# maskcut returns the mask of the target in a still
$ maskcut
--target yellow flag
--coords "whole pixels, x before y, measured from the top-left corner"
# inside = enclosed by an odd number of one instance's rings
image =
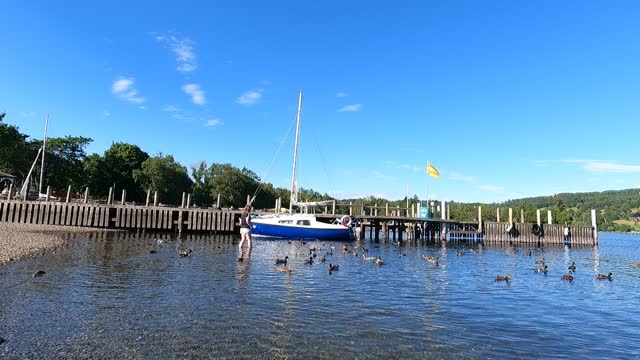
[[[440,175],[437,169],[432,165],[427,162],[427,165],[426,170],[427,174],[436,178],[440,178]]]

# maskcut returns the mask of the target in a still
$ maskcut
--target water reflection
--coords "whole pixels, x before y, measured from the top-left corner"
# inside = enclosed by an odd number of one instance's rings
[[[618,358],[640,353],[640,311],[636,305],[640,298],[640,270],[628,265],[640,259],[639,237],[602,234],[599,248],[514,246],[507,244],[402,243],[398,245],[361,239],[341,252],[342,243],[322,242],[253,241],[253,250],[238,253],[239,236],[202,235],[177,237],[173,234],[97,233],[73,238],[54,253],[0,268],[0,337],[8,340],[0,346],[0,358],[114,357],[317,358],[441,358],[558,357],[558,353],[585,358]],[[288,257],[294,270],[291,274],[276,271],[275,259]],[[559,280],[573,260],[579,266],[571,284]],[[580,271],[580,267],[602,273],[614,272],[615,281],[597,281],[589,271]],[[326,254],[327,263],[304,264],[312,247],[317,248],[317,259]],[[548,277],[533,271],[537,259],[544,259],[550,268]],[[368,256],[384,258],[382,267],[361,258],[366,246]],[[513,279],[506,285],[494,277],[510,273]],[[328,263],[338,264],[341,270],[328,274]],[[47,271],[44,277],[31,277],[38,268]],[[429,256],[439,259],[437,267],[423,258]],[[191,249],[190,256],[180,257],[180,249]]]

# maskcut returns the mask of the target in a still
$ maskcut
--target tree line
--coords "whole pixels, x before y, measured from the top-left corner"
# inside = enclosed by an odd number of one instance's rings
[[[126,190],[127,200],[131,202],[145,202],[147,191],[158,192],[159,202],[166,204],[177,205],[181,203],[183,192],[192,194],[192,201],[195,205],[210,206],[217,202],[218,193],[221,197],[221,203],[216,205],[222,207],[240,207],[246,205],[246,196],[256,194],[254,208],[272,208],[277,198],[283,198],[283,205],[288,207],[289,189],[275,187],[270,183],[263,183],[254,172],[244,167],[240,169],[228,163],[211,163],[201,162],[188,168],[176,161],[172,155],[158,154],[152,156],[136,145],[118,142],[113,144],[102,154],[87,154],[85,149],[93,140],[89,138],[78,136],[67,136],[56,138],[47,138],[43,184],[57,190],[66,190],[69,185],[78,193],[88,187],[92,199],[106,199],[110,188],[115,188],[118,193],[122,190]],[[0,113],[0,171],[15,175],[19,180],[24,181],[43,142],[20,132],[17,126],[7,124],[2,121],[6,114]],[[299,189],[299,197],[308,201],[331,200],[329,195],[306,189]],[[40,162],[32,175],[33,180],[38,180]]]
[[[177,162],[172,155],[157,154],[150,155],[135,144],[114,143],[102,154],[86,154],[85,149],[93,139],[79,136],[67,136],[59,138],[47,138],[44,184],[58,190],[65,190],[70,184],[78,193],[89,187],[92,199],[106,199],[110,187],[115,187],[116,191],[126,190],[128,201],[145,202],[147,190],[158,192],[159,201],[166,204],[178,205],[182,202],[182,192],[191,193],[194,205],[211,206],[217,201],[217,195],[221,194],[221,207],[240,207],[245,205],[247,195],[256,194],[254,208],[273,208],[276,198],[281,198],[283,207],[289,207],[289,189],[277,187],[270,183],[262,182],[256,173],[246,168],[238,168],[228,163],[211,163],[201,162],[188,168]],[[640,195],[638,189],[583,193],[564,193],[548,196],[526,198],[491,204],[450,202],[449,209],[451,218],[460,221],[477,221],[477,207],[482,205],[482,216],[484,220],[497,221],[496,209],[500,209],[500,220],[508,220],[508,208],[514,208],[514,220],[519,221],[521,209],[524,210],[525,222],[536,222],[536,209],[541,209],[545,220],[547,209],[552,211],[554,223],[584,225],[590,224],[590,210],[597,209],[598,229],[608,231],[627,231],[640,229]],[[18,127],[2,122],[6,115],[0,112],[0,171],[12,174],[24,181],[41,145],[43,140],[33,139],[19,131]],[[376,205],[381,208],[388,204],[391,211],[397,207],[406,208],[407,200],[410,206],[419,201],[418,195],[407,198],[392,200],[371,196],[343,201],[352,203],[354,209]],[[331,196],[309,189],[299,189],[299,198],[303,201],[334,200]],[[340,208],[338,212],[347,213],[348,209]]]

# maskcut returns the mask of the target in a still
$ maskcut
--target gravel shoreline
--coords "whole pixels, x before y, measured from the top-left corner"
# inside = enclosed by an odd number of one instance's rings
[[[74,227],[68,226],[46,225],[39,225],[15,223],[6,223],[0,222],[0,267],[10,262],[30,257],[46,250],[63,244],[67,241],[62,234],[77,233],[83,233],[99,231],[109,231],[104,229]]]

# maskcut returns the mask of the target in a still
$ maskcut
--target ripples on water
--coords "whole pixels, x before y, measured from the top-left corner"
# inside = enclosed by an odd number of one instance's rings
[[[640,236],[602,233],[599,248],[485,246],[474,253],[467,245],[415,245],[399,246],[366,240],[356,244],[359,257],[341,251],[342,243],[298,242],[254,240],[254,251],[242,262],[238,262],[237,236],[210,236],[158,243],[152,235],[125,236],[109,233],[71,240],[69,245],[41,257],[0,267],[0,337],[7,341],[0,345],[0,356],[8,358],[202,358],[441,358],[630,358],[640,356],[640,270],[629,265],[640,262]],[[303,265],[309,247],[318,247],[318,260],[332,245],[336,247],[324,264]],[[275,271],[274,260],[288,255],[294,271],[290,274]],[[370,249],[366,255],[384,258],[383,267],[361,260],[362,246]],[[535,260],[544,257],[550,269],[547,276],[534,272]],[[559,280],[573,260],[577,265],[573,282]],[[613,281],[596,281],[595,274],[613,272]],[[423,260],[423,254],[440,258],[438,268]],[[178,248],[192,248],[192,257],[178,257]],[[494,281],[496,275],[512,274],[508,283]],[[339,270],[328,274],[328,262],[341,265]],[[30,275],[37,270],[46,270],[45,276],[34,278]],[[466,251],[466,256],[456,256],[456,250]],[[531,249],[534,256],[523,256]]]

